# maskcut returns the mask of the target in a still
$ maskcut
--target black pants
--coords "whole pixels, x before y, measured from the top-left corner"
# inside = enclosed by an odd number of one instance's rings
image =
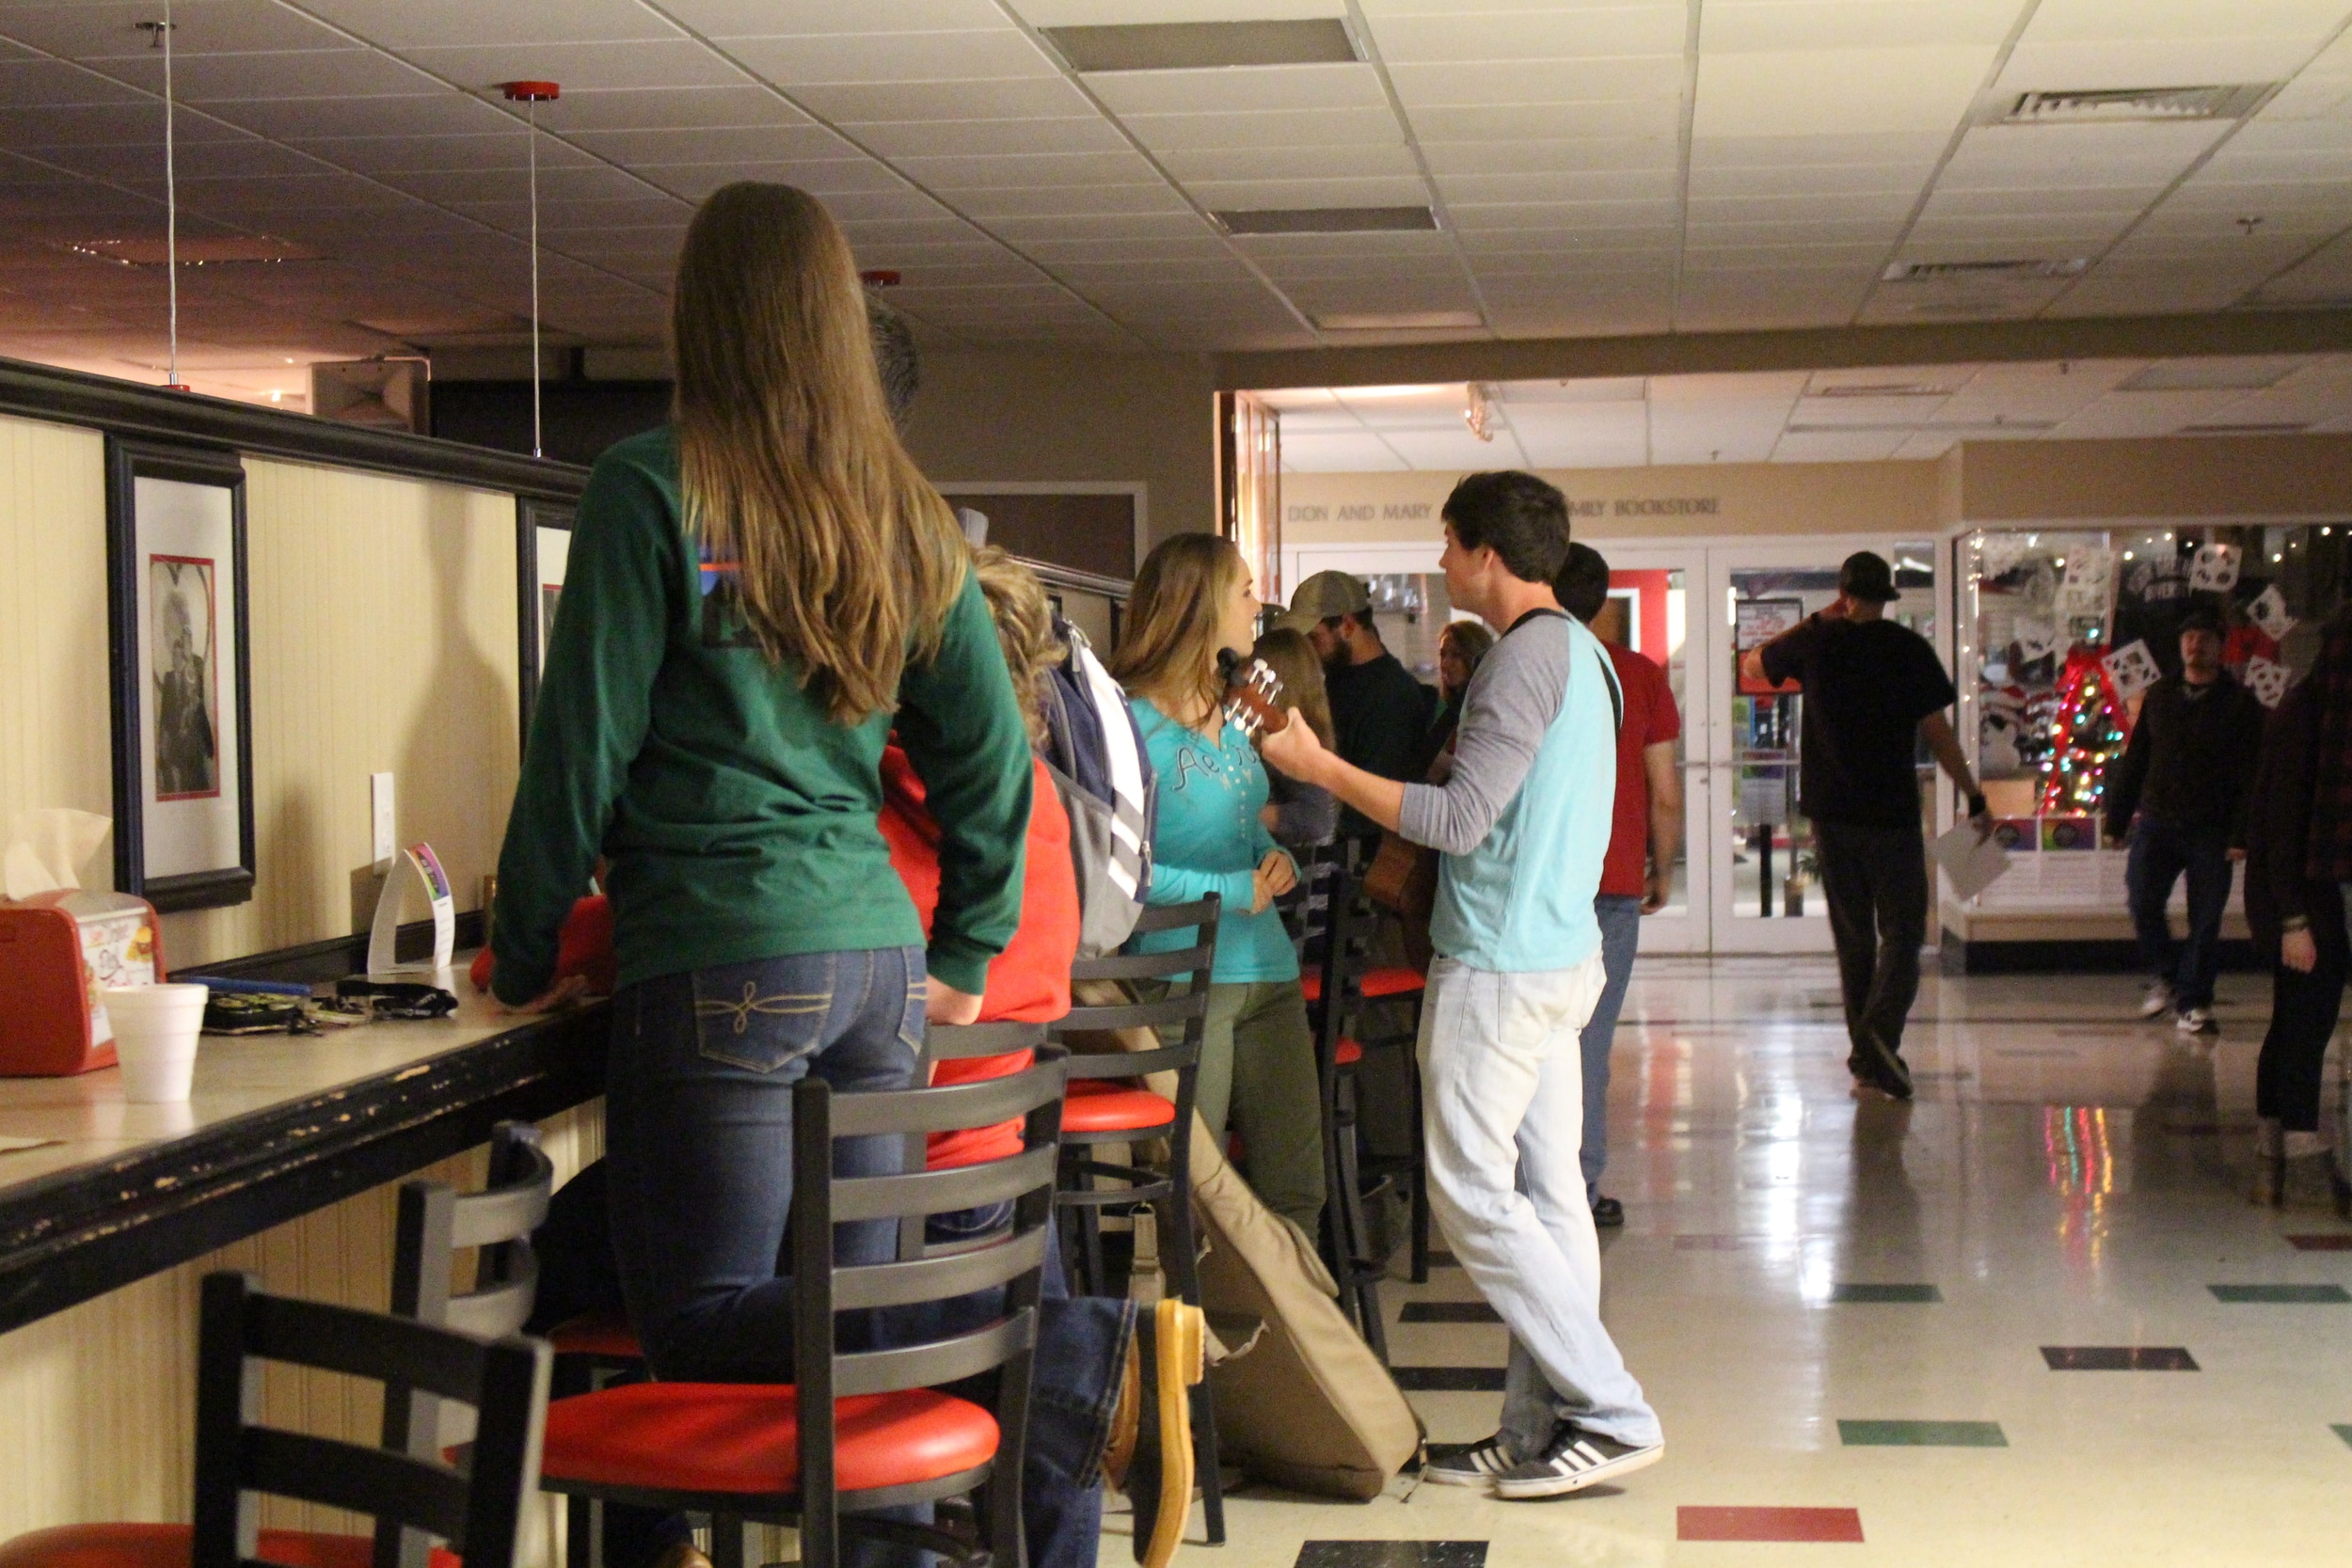
[[[2285,1131],[2316,1132],[2322,1097],[2325,1054],[2335,1027],[2352,958],[2341,892],[2335,883],[2312,883],[2307,888],[2306,902],[2318,959],[2310,974],[2300,974],[2274,961],[2274,1009],[2261,1051],[2257,1072],[2257,1115],[2279,1119]]]
[[[1816,820],[1814,828],[1820,871],[1837,956],[1847,1024],[1857,1055],[1866,1054],[1865,1040],[1874,1035],[1891,1052],[1899,1052],[1903,1026],[1920,983],[1918,955],[1926,934],[1930,893],[1923,840],[1918,826],[1890,827]]]

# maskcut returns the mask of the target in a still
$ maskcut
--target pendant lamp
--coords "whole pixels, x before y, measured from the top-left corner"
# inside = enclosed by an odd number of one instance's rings
[[[536,144],[535,105],[560,99],[560,85],[550,81],[519,80],[498,84],[505,99],[526,105],[529,160],[532,382],[532,455],[544,457],[541,387],[542,377],[539,240],[539,208],[536,177]]]

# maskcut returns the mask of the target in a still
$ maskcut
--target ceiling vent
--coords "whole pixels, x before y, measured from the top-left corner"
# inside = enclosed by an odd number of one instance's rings
[[[324,252],[269,236],[241,235],[183,235],[177,241],[177,260],[181,266],[255,264],[323,259]],[[55,242],[56,249],[129,267],[165,266],[171,254],[165,237]]]
[[[1438,225],[1433,212],[1426,206],[1263,209],[1215,212],[1212,215],[1229,234],[1247,235],[1436,230]]]
[[[1893,283],[1915,283],[1943,281],[2002,282],[2078,277],[2089,269],[2088,257],[2053,260],[2021,259],[1964,261],[1895,262],[1882,272],[1882,281]]]
[[[2258,390],[2274,387],[2301,366],[2296,358],[2286,356],[2218,357],[2164,360],[2141,369],[2117,386],[2118,391],[2151,392],[2195,390]]]
[[[2308,431],[2311,427],[2310,421],[2245,421],[2241,422],[2217,422],[2190,424],[2182,428],[2181,434],[2195,436],[2265,436],[2297,434]]]
[[[1803,395],[1809,399],[1900,398],[1945,398],[1951,395],[1951,388],[1924,383],[1880,383],[1876,384],[1837,384],[1807,391]]]
[[[1361,57],[1343,23],[1338,18],[1316,19],[1050,26],[1041,30],[1076,72],[1089,73],[1149,71],[1197,70],[1356,62]]]
[[[1980,123],[2017,125],[2066,125],[2242,119],[2273,88],[2274,84],[2236,84],[2194,87],[2036,91],[1994,97]]]
[[[2005,435],[2041,433],[2055,428],[2055,421],[2041,420],[1990,420],[1924,423],[1889,422],[1833,423],[1792,421],[1786,426],[1787,433],[1795,435],[1913,434],[1932,436],[1964,436],[1974,433]]]
[[[1430,311],[1366,312],[1339,312],[1313,316],[1316,327],[1328,331],[1392,331],[1481,329],[1486,325],[1482,315],[1474,310],[1438,310]]]

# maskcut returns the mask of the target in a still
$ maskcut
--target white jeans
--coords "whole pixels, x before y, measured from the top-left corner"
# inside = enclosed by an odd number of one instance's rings
[[[1432,1205],[1457,1259],[1511,1331],[1513,1354],[1503,1432],[1522,1452],[1541,1447],[1555,1417],[1624,1443],[1644,1447],[1662,1441],[1661,1425],[1599,1319],[1600,1259],[1580,1164],[1582,1097],[1580,1036],[1605,982],[1598,953],[1572,970],[1498,974],[1439,957],[1430,968],[1419,1045],[1426,1117],[1426,1156]]]

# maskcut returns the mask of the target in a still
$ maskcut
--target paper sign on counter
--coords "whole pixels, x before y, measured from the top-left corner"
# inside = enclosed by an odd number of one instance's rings
[[[1980,839],[1973,824],[1963,821],[1937,837],[1931,847],[1932,855],[1951,883],[1955,895],[1963,900],[1977,896],[2010,870],[2010,855],[1993,836]]]

